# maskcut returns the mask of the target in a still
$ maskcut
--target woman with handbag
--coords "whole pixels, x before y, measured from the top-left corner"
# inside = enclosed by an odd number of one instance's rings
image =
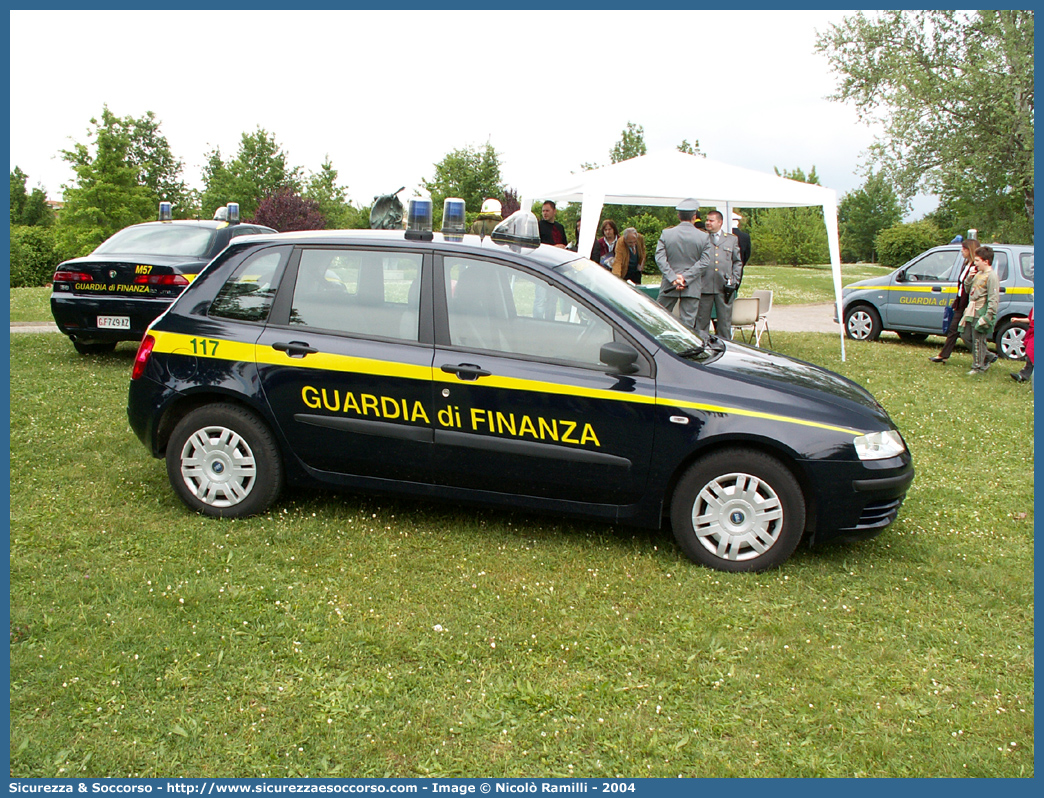
[[[603,236],[597,239],[593,246],[590,259],[598,263],[607,269],[611,269],[614,258],[619,237],[619,228],[612,219],[606,219],[602,224]]]
[[[964,263],[957,284],[957,294],[950,306],[951,316],[949,324],[946,330],[946,339],[943,347],[939,354],[930,358],[930,362],[945,363],[952,353],[959,335],[959,327],[963,312],[967,305],[970,286],[975,273],[974,264],[974,255],[980,245],[977,239],[966,239],[961,244],[961,253],[964,259]],[[970,341],[966,339],[965,344],[971,347]]]

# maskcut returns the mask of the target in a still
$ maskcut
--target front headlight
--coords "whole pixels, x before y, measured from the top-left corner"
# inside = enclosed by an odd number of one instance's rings
[[[874,460],[885,459],[898,456],[904,452],[906,448],[902,438],[896,430],[888,430],[860,436],[854,439],[855,449],[860,460]]]

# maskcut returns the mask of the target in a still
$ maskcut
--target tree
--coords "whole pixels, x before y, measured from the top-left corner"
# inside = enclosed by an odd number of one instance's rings
[[[871,18],[859,12],[819,35],[816,46],[840,77],[840,86],[832,99],[854,103],[861,117],[885,129],[871,149],[871,161],[880,165],[905,200],[921,189],[936,193],[946,202],[959,204],[972,200],[981,203],[980,227],[987,228],[1012,223],[1008,215],[1017,202],[1027,235],[1031,235],[1034,205],[1033,170],[1034,140],[1034,14],[1030,10],[960,11],[887,11]]]
[[[261,201],[251,222],[268,226],[280,232],[324,229],[327,221],[320,210],[318,202],[301,196],[295,193],[288,187],[283,187]]]
[[[443,203],[446,198],[455,197],[464,200],[466,209],[478,212],[484,199],[502,197],[505,191],[500,172],[499,155],[488,141],[481,149],[469,146],[454,150],[434,165],[436,174],[429,180],[422,180],[422,184],[429,193],[433,206],[433,226],[437,228],[441,226]]]
[[[138,119],[127,117],[125,121],[130,137],[130,145],[128,151],[128,162],[137,168],[139,184],[148,187],[155,196],[157,203],[162,200],[171,202],[176,214],[180,216],[187,216],[191,209],[188,190],[181,177],[183,162],[173,156],[167,138],[160,133],[159,122],[149,110],[144,116]]]
[[[647,150],[644,138],[644,131],[642,126],[628,121],[626,127],[622,132],[620,140],[615,144],[610,153],[611,163],[614,164],[647,154]]]
[[[201,211],[206,218],[212,216],[217,208],[232,202],[239,202],[242,219],[254,216],[262,199],[287,187],[293,193],[300,194],[302,190],[300,168],[290,166],[287,155],[276,141],[274,135],[259,127],[252,133],[243,133],[236,157],[226,164],[217,148],[210,153],[203,173],[205,187],[201,197]]]
[[[506,187],[501,199],[501,204],[502,218],[506,219],[509,216],[521,209],[520,197],[517,190],[510,187]]]
[[[42,188],[34,188],[30,194],[26,187],[28,177],[17,165],[10,175],[10,225],[41,226],[51,226],[54,221],[54,212],[46,203],[46,194]]]
[[[794,266],[829,262],[829,251],[822,209],[818,207],[788,207],[760,209],[752,213],[748,232],[755,243],[751,261],[759,264],[770,263],[788,264]],[[819,185],[819,179],[814,166],[807,176],[800,167],[791,171],[775,169],[776,174],[786,178]]]
[[[62,150],[62,156],[73,168],[75,179],[71,185],[63,186],[65,204],[58,222],[57,234],[62,248],[71,254],[85,254],[120,229],[156,217],[159,198],[151,186],[142,183],[142,163],[136,161],[142,153],[135,140],[135,119],[117,117],[105,105],[100,121],[91,118],[92,128],[88,132],[89,143],[74,143],[72,150]]]
[[[327,154],[319,171],[309,177],[303,196],[316,204],[318,210],[326,220],[326,226],[332,229],[348,229],[354,218],[353,209],[347,199],[347,188],[337,185],[338,173],[330,161]]]
[[[838,205],[841,259],[846,262],[875,262],[874,239],[880,231],[898,224],[902,218],[902,208],[892,186],[883,173],[870,174],[863,186],[859,189],[846,193]]]
[[[704,153],[700,150],[698,139],[694,139],[694,143],[690,144],[687,139],[683,139],[676,149],[680,152],[693,155],[698,155],[702,157],[706,157]]]

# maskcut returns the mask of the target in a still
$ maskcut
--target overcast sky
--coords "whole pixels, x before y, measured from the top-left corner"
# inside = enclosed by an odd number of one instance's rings
[[[189,184],[199,188],[206,155],[216,147],[227,160],[236,154],[242,134],[260,127],[273,134],[293,164],[313,173],[328,155],[354,203],[367,205],[375,195],[407,186],[406,198],[450,150],[490,142],[500,155],[503,180],[529,198],[567,183],[583,162],[609,163],[609,152],[629,120],[642,126],[649,151],[673,149],[685,138],[715,160],[763,171],[816,167],[822,184],[843,193],[863,184],[860,168],[873,135],[849,106],[825,99],[837,86],[825,59],[814,51],[815,36],[844,15],[826,11],[333,11],[263,12],[205,11],[11,11],[11,170],[17,165],[54,200],[73,176],[59,151],[86,140],[91,117],[99,117],[104,104],[119,116],[156,115]],[[934,200],[916,203],[914,217],[934,209]]]

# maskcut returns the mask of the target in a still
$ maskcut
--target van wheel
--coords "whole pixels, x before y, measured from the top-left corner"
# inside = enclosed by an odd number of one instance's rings
[[[877,340],[882,330],[882,326],[880,317],[876,310],[866,305],[857,305],[845,312],[845,330],[847,337],[856,340],[865,340],[872,341]]]
[[[210,516],[240,518],[263,512],[275,501],[282,487],[283,469],[277,445],[268,427],[249,411],[232,404],[223,403],[203,406],[187,414],[176,426],[167,445],[166,462],[169,480],[183,501],[194,510]]]
[[[694,463],[679,481],[671,501],[671,522],[677,543],[691,560],[721,571],[759,571],[779,566],[793,553],[801,538],[805,522],[805,502],[801,489],[792,473],[775,458],[755,450],[735,449],[712,454]]]
[[[114,351],[116,346],[116,342],[109,342],[87,343],[74,340],[73,343],[75,349],[80,355],[102,354]]]
[[[1025,358],[1025,338],[1027,327],[1022,323],[1006,321],[996,331],[995,339],[997,352],[1000,357],[1012,360],[1021,360]]]

